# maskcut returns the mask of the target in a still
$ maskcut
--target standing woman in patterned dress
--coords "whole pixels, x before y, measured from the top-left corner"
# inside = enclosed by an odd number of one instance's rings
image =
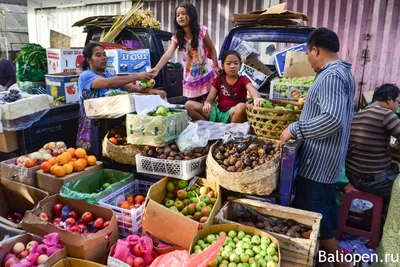
[[[196,100],[201,97],[205,99],[211,88],[213,80],[220,71],[218,64],[216,52],[215,48],[208,34],[206,26],[199,27],[197,12],[194,6],[190,3],[186,2],[181,2],[175,11],[175,23],[176,33],[173,35],[171,44],[158,63],[152,71],[156,76],[159,72],[172,57],[177,48],[179,49],[179,55],[184,67],[183,82],[183,95],[190,100]],[[206,50],[210,53],[212,60],[207,59]]]

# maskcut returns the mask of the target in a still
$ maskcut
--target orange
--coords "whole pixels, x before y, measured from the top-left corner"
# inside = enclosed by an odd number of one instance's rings
[[[51,166],[53,167],[50,168],[50,173],[54,175],[54,169],[59,165],[55,164]]]
[[[92,156],[88,156],[87,161],[88,165],[91,166],[95,165],[97,161],[97,160],[95,156],[91,155]]]
[[[132,204],[134,200],[133,196],[132,195],[128,195],[126,199],[126,201],[127,201]]]
[[[145,197],[141,195],[137,195],[135,198],[135,203],[139,203],[140,204],[144,202],[145,201]]]
[[[56,161],[58,165],[62,166],[68,162],[69,161],[67,157],[63,154],[58,156],[57,155]]]
[[[82,148],[78,148],[75,150],[75,154],[76,158],[85,158],[86,154],[86,150]]]
[[[79,172],[83,170],[86,166],[86,160],[82,159],[79,159],[73,163],[73,169],[75,172]]]
[[[112,138],[109,138],[109,140],[112,144],[117,145],[118,144],[118,140],[114,137],[110,137]]]
[[[70,153],[68,152],[64,152],[61,154],[69,160],[67,162],[71,161],[72,157]]]
[[[50,170],[52,166],[48,161],[43,162],[41,165],[41,169],[44,170],[42,171],[46,173],[50,172]]]
[[[62,166],[56,166],[54,170],[54,175],[57,177],[61,177],[65,176],[66,173],[64,167]]]
[[[24,165],[26,168],[30,168],[36,165],[34,160],[30,158],[29,158],[25,161]]]
[[[52,166],[56,164],[56,158],[54,157],[48,160],[48,161]]]
[[[65,171],[66,174],[69,174],[73,172],[73,165],[70,163],[66,163],[68,164],[63,165],[63,167]]]
[[[69,148],[67,151],[67,153],[68,151],[71,156],[71,158],[75,157],[75,148]]]

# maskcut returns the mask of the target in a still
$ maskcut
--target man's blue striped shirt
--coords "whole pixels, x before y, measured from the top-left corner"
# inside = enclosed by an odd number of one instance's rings
[[[327,64],[318,71],[313,85],[310,89],[306,98],[306,102],[301,114],[300,120],[290,125],[289,130],[293,137],[303,141],[302,148],[300,154],[299,170],[298,174],[304,177],[318,182],[331,184],[336,183],[340,170],[344,164],[347,151],[351,124],[354,112],[355,81],[351,73],[351,64],[340,60],[336,60]]]

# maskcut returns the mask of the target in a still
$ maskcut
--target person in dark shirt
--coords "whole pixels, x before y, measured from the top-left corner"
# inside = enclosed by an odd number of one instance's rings
[[[16,81],[16,74],[15,69],[13,63],[9,60],[3,57],[2,56],[1,49],[0,51],[0,85],[4,87],[6,90],[12,85],[17,82]]]

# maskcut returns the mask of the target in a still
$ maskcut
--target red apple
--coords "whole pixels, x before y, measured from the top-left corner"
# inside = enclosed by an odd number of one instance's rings
[[[37,265],[43,264],[49,257],[45,254],[40,255],[37,259],[36,262]]]
[[[57,216],[61,216],[63,205],[61,204],[56,204],[52,207],[52,211],[53,215]]]
[[[137,244],[133,246],[132,249],[133,254],[137,257],[141,257],[145,254],[141,251],[139,244]]]
[[[92,213],[88,212],[85,212],[82,216],[82,223],[86,224],[92,221],[93,221],[93,217]]]
[[[61,221],[62,223],[62,218],[61,217],[57,217],[55,218],[54,218],[52,222],[54,224],[58,224],[56,225],[60,224]]]
[[[15,255],[17,255],[23,251],[25,250],[25,246],[22,242],[18,242],[15,244],[14,245],[12,250]]]
[[[103,228],[105,228],[110,225],[110,221],[108,220],[106,221],[105,221],[102,227]]]
[[[78,219],[78,213],[76,211],[73,211],[69,212],[69,213],[67,217],[69,218],[72,218],[76,220]]]
[[[139,257],[137,257],[134,259],[133,266],[134,267],[143,267],[145,266],[145,262],[143,258]]]
[[[72,227],[71,225],[70,231],[73,232],[77,233],[81,233],[81,229],[78,227],[80,226],[74,225]]]
[[[29,254],[28,250],[24,250],[18,254],[18,259],[26,258]]]
[[[50,217],[48,213],[46,212],[42,212],[39,214],[39,218],[42,220],[47,222],[48,220],[49,222]]]
[[[7,267],[11,267],[11,266],[19,261],[17,257],[15,256],[10,257],[7,261],[6,261],[4,266]]]
[[[36,241],[30,241],[26,246],[26,251],[27,249],[29,253],[35,244],[40,244]]]
[[[94,223],[94,227],[97,229],[102,229],[103,226],[105,222],[106,221],[102,218],[100,217],[96,219]]]
[[[125,263],[129,265],[129,266],[133,266],[134,262],[134,257],[133,257],[129,255],[128,255],[125,260]]]
[[[154,251],[151,252],[151,253],[144,255],[144,258],[143,256],[146,265],[151,265],[152,262],[157,258],[158,254]]]
[[[75,219],[71,218],[67,218],[65,222],[67,226],[70,225],[71,226],[76,225],[76,223]]]
[[[78,224],[79,229],[80,227],[80,232],[83,233],[87,232],[87,226],[83,224]]]

